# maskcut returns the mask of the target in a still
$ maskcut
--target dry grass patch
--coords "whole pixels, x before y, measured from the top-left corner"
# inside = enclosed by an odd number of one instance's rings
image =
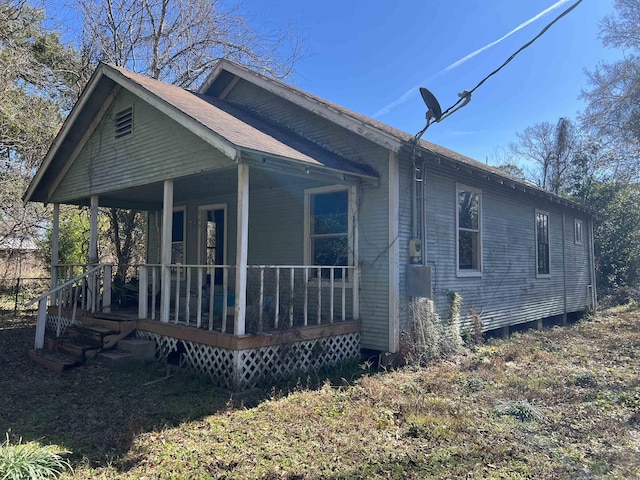
[[[28,372],[58,394],[53,409],[51,396],[43,395],[19,409],[4,402],[0,418],[16,435],[31,432],[74,452],[74,472],[64,479],[213,478],[244,479],[386,478],[407,479],[440,478],[535,478],[539,479],[640,478],[640,314],[638,310],[616,310],[570,327],[514,334],[510,340],[495,340],[463,355],[422,368],[409,367],[386,373],[369,374],[353,381],[353,370],[341,372],[350,380],[326,382],[317,388],[297,386],[284,391],[258,392],[241,400],[189,377],[175,377],[146,388],[144,382],[161,374],[152,368],[120,373],[87,369],[54,378],[32,369]],[[71,418],[59,409],[72,405],[75,416],[85,420],[65,429],[59,420]],[[27,398],[31,390],[13,385],[9,389]],[[94,442],[89,446],[73,441],[73,435]],[[106,410],[100,404],[107,404],[114,412],[103,421]]]

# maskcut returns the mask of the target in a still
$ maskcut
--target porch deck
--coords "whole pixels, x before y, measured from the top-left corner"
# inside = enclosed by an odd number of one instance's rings
[[[40,298],[39,330],[35,347],[41,349],[45,334],[60,337],[69,326],[77,323],[100,324],[111,322],[125,322],[131,325],[136,337],[155,341],[157,348],[156,357],[163,361],[175,361],[193,372],[209,377],[214,383],[237,390],[284,378],[297,373],[335,365],[348,358],[357,358],[360,353],[360,321],[352,317],[357,311],[357,295],[353,295],[355,273],[348,277],[349,267],[265,266],[251,267],[256,274],[245,277],[248,293],[245,308],[245,321],[239,326],[236,314],[238,303],[226,279],[232,267],[222,266],[142,266],[137,306],[120,309],[117,302],[111,304],[110,266],[93,267],[75,278],[63,281],[64,276],[58,276],[60,285]],[[164,297],[156,282],[161,276],[170,282],[170,298]],[[215,289],[216,270],[225,281]],[[215,287],[206,289],[207,277]],[[196,293],[192,294],[191,284],[196,286]],[[225,297],[235,301],[224,301]]]

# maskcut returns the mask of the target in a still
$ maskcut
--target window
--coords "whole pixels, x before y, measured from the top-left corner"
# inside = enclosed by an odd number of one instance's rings
[[[347,188],[340,186],[311,189],[305,191],[307,241],[305,259],[308,265],[337,266],[347,266],[352,265],[350,225],[349,220],[352,216],[350,205],[350,192]],[[334,270],[335,278],[342,278],[342,270]],[[321,273],[323,277],[329,277],[330,273],[326,270]]]
[[[456,251],[458,276],[481,276],[482,268],[481,225],[482,220],[481,215],[482,206],[481,197],[481,191],[460,185],[457,188],[457,215],[456,219],[457,229],[457,247]]]
[[[536,252],[537,274],[539,276],[548,276],[550,273],[549,237],[549,215],[547,212],[537,211],[536,209],[536,243],[537,247]]]
[[[131,106],[116,113],[114,117],[114,137],[118,139],[133,133],[133,107]]]
[[[574,240],[576,244],[583,244],[583,224],[582,220],[578,219],[574,219]]]
[[[173,211],[172,227],[171,254],[171,264],[184,264],[185,262],[184,256],[185,246],[185,233],[186,211],[184,207],[182,207]]]

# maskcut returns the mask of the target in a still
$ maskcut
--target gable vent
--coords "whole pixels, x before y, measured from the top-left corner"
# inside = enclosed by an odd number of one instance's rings
[[[132,134],[133,130],[133,107],[131,106],[117,113],[116,114],[114,120],[114,136],[116,139]]]

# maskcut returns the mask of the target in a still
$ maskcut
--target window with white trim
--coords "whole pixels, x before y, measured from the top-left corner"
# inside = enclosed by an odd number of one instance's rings
[[[172,224],[171,253],[171,264],[185,264],[185,241],[186,219],[186,207],[180,207],[174,209],[173,213]]]
[[[549,241],[550,237],[549,232],[549,213],[547,212],[536,210],[536,254],[537,276],[550,276],[550,254]]]
[[[480,276],[482,271],[482,241],[481,237],[482,215],[482,194],[481,190],[457,184],[456,193],[456,259],[458,276]]]
[[[351,207],[350,188],[342,186],[333,186],[305,190],[305,221],[306,243],[305,261],[306,265],[331,266],[352,266],[353,249],[350,220],[352,216]],[[334,269],[334,278],[343,278],[341,269]],[[330,274],[329,269],[322,271],[322,276],[328,278]],[[313,276],[317,276],[317,272],[313,272]]]
[[[581,219],[574,219],[574,238],[575,244],[583,244],[583,223]]]

